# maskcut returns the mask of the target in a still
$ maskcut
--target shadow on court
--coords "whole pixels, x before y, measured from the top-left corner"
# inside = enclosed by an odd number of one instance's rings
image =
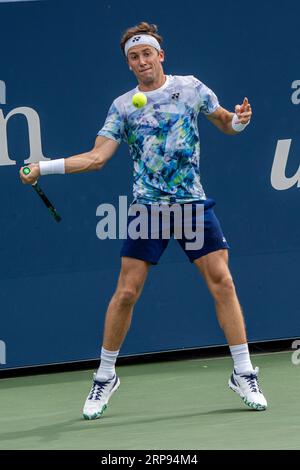
[[[186,413],[170,415],[168,414],[150,417],[143,417],[130,419],[127,414],[119,413],[117,417],[113,415],[104,415],[102,418],[95,420],[74,419],[45,426],[40,426],[22,431],[4,432],[0,432],[0,442],[4,440],[10,440],[21,439],[31,437],[38,437],[47,442],[58,439],[60,435],[64,434],[66,432],[85,431],[91,429],[96,429],[101,430],[102,428],[119,427],[138,424],[156,423],[177,420],[183,418],[183,419],[199,417],[206,415],[219,415],[236,413],[237,414],[242,414],[251,412],[256,413],[253,410],[241,408],[243,409],[232,409],[214,410],[206,412],[198,412],[187,414]],[[118,420],[115,418],[121,418]]]

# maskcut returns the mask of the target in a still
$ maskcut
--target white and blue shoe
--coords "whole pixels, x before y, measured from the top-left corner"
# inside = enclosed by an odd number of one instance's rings
[[[228,382],[229,388],[236,392],[242,399],[246,405],[255,410],[260,411],[266,410],[267,406],[267,402],[259,386],[258,379],[258,375],[259,369],[257,366],[254,370],[241,374],[237,374],[234,370]]]
[[[113,394],[118,388],[120,384],[120,380],[116,374],[112,379],[104,382],[100,382],[96,380],[96,374],[94,374],[92,387],[84,405],[83,414],[84,419],[90,420],[94,420],[100,418],[106,409],[108,405],[109,400]]]

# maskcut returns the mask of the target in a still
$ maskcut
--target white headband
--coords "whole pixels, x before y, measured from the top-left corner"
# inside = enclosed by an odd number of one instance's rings
[[[141,45],[149,45],[160,51],[161,49],[160,45],[156,38],[151,35],[145,34],[141,35],[136,35],[130,38],[126,43],[124,49],[126,57],[127,57],[129,49],[134,46]]]

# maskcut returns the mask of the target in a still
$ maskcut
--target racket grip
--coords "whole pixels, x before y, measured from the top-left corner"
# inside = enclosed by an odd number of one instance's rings
[[[29,167],[28,168],[27,166],[23,168],[23,173],[24,175],[28,175],[31,171]]]
[[[32,185],[33,188],[36,192],[41,198],[51,214],[57,222],[60,222],[62,219],[60,215],[57,212],[53,205],[52,205],[43,191],[39,186],[37,183],[37,179]],[[23,174],[28,175],[31,171],[29,167],[25,166],[22,171],[23,171]]]
[[[26,175],[30,174],[31,171],[29,167],[28,168],[27,166],[23,168],[23,174]],[[37,185],[37,180],[31,185],[33,186]]]

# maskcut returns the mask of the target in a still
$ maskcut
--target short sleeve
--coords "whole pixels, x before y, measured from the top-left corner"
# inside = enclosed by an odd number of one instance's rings
[[[200,103],[200,111],[205,114],[208,115],[214,112],[220,105],[217,97],[215,93],[203,83],[193,76],[193,82],[196,88],[199,97]]]
[[[120,144],[124,136],[124,120],[119,110],[114,101],[111,106],[108,112],[104,125],[97,134],[99,136],[103,136],[111,139],[116,141]]]

